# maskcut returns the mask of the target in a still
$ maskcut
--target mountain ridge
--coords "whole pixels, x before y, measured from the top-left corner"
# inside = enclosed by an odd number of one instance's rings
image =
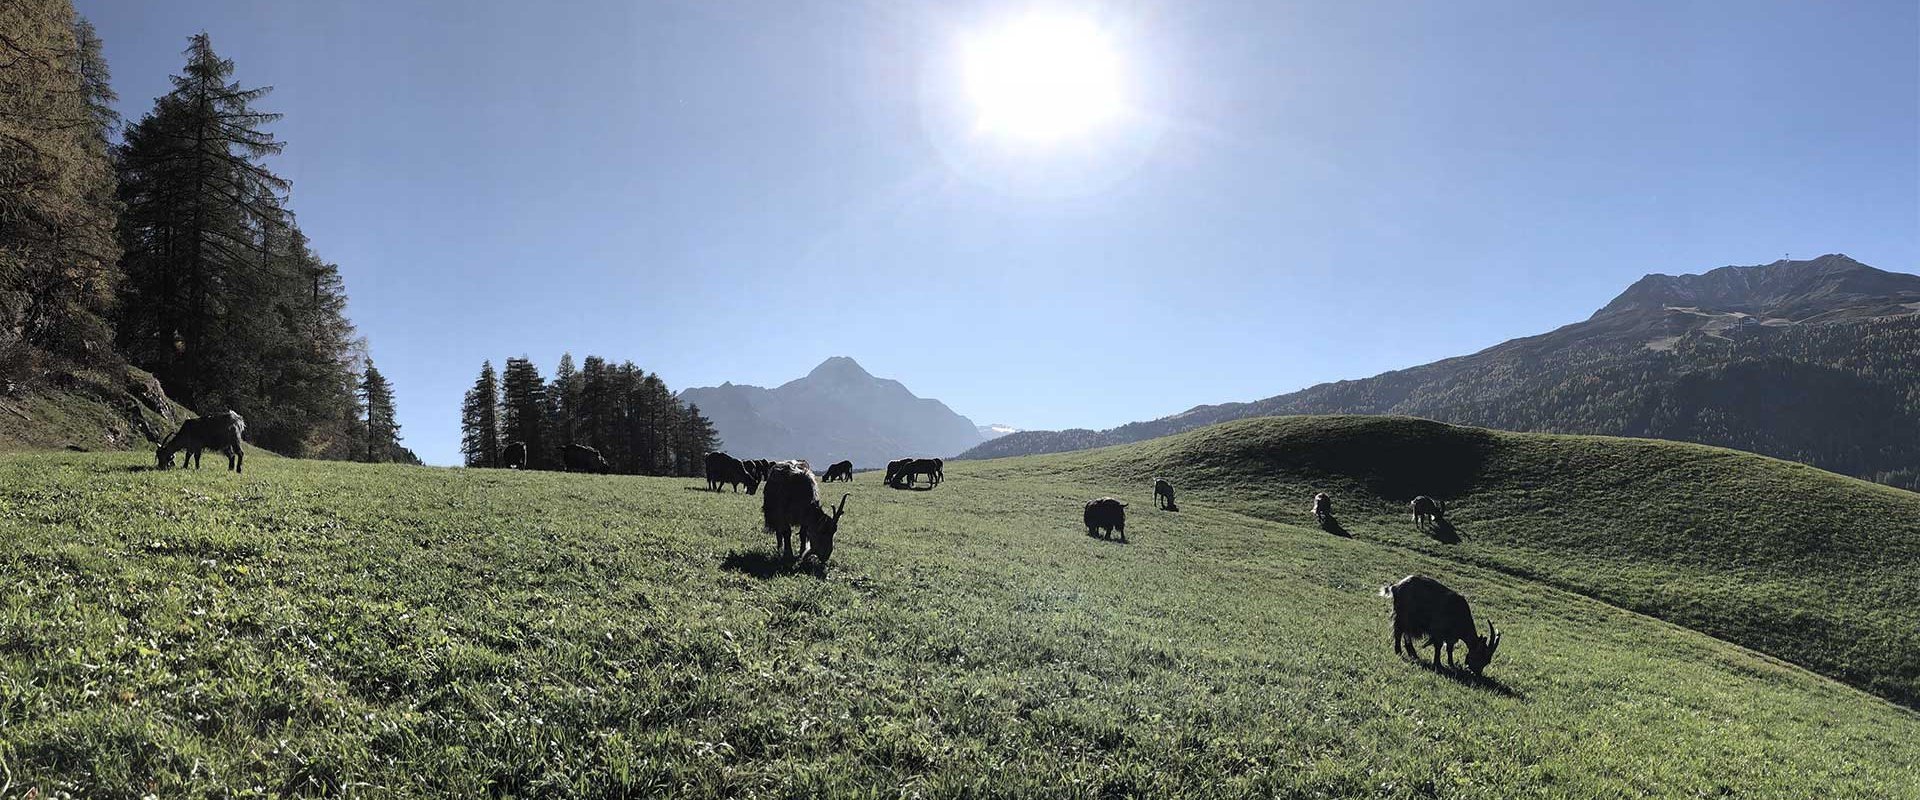
[[[1814,259],[1718,269],[1695,275],[1642,277],[1586,320],[1463,355],[1364,378],[1329,382],[1255,401],[1196,406],[1173,415],[1103,430],[1026,431],[993,440],[962,454],[961,458],[989,458],[1063,451],[1135,442],[1232,419],[1283,414],[1400,414],[1508,430],[1638,436],[1734,447],[1909,488],[1920,488],[1920,445],[1899,445],[1920,435],[1920,344],[1920,276],[1879,270],[1838,253]]]

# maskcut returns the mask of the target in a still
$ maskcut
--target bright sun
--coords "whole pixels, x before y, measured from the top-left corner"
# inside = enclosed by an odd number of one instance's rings
[[[1039,142],[1059,141],[1091,130],[1118,117],[1124,107],[1121,62],[1103,31],[1091,20],[1076,17],[1037,15],[1024,17],[964,42],[964,81],[984,132]]]

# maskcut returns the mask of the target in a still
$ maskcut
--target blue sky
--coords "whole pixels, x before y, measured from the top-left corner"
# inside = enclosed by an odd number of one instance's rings
[[[124,115],[137,119],[180,67],[187,36],[204,29],[244,83],[277,87],[261,106],[287,115],[272,128],[289,146],[270,166],[294,182],[293,206],[319,252],[344,270],[355,320],[397,391],[404,440],[432,464],[457,462],[458,404],[483,360],[527,354],[549,374],[561,351],[633,360],[678,388],[729,381],[773,385],[801,375],[829,355],[846,355],[983,423],[1096,428],[1423,363],[1584,318],[1637,277],[1840,252],[1883,268],[1914,272],[1920,255],[1920,6],[1910,2],[1281,3],[589,2],[258,2],[75,0],[102,33]],[[1086,134],[1040,143],[982,134],[964,79],[964,44],[1037,10],[1089,21],[1119,62],[1128,112]]]

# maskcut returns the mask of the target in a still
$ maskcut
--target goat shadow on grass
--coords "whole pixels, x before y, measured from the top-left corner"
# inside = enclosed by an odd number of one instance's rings
[[[902,484],[894,483],[896,484],[889,484],[889,487],[896,490],[921,492],[932,491],[935,487],[932,485],[915,485],[911,486]]]
[[[1440,519],[1433,522],[1426,532],[1429,537],[1446,544],[1456,544],[1463,540],[1458,531],[1452,523],[1444,519]]]
[[[1344,528],[1336,517],[1328,516],[1321,520],[1319,525],[1320,529],[1327,533],[1344,538],[1352,538],[1352,534]]]
[[[1435,667],[1430,660],[1416,658],[1415,662],[1419,667],[1433,673],[1463,685],[1525,702],[1529,699],[1526,694],[1510,687],[1497,679],[1483,675],[1476,675],[1469,670],[1449,667]]]
[[[754,551],[742,552],[732,549],[720,562],[720,569],[737,572],[763,580],[786,574],[807,574],[819,578],[825,578],[825,566],[818,561],[810,559],[804,564],[797,559],[789,559],[777,553]]]
[[[1110,534],[1103,534],[1090,531],[1087,534],[1088,537],[1100,541],[1113,544],[1124,545],[1131,544],[1128,539]]]

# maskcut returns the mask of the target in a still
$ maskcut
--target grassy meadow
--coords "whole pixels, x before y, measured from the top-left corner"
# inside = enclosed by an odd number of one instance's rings
[[[1646,447],[1630,441],[1497,436],[1469,473],[1420,440],[1392,463],[1441,466],[1461,540],[1447,545],[1415,533],[1382,497],[1427,468],[1315,472],[1257,456],[1351,440],[1348,420],[1242,422],[1112,450],[950,465],[936,491],[888,490],[872,472],[825,490],[852,493],[832,564],[820,576],[779,562],[758,524],[758,497],[704,491],[704,481],[249,459],[248,473],[146,470],[150,454],[14,454],[0,460],[0,760],[7,792],[73,796],[952,797],[1920,797],[1920,714],[1785,661],[1831,666],[1763,637],[1750,643],[1773,656],[1582,596],[1586,593],[1692,624],[1720,612],[1726,570],[1791,596],[1748,612],[1737,625],[1836,640],[1848,593],[1781,617],[1821,579],[1705,529],[1669,552],[1627,541],[1575,551],[1585,525],[1613,533],[1663,512],[1612,523],[1566,509],[1567,483],[1650,503],[1644,485],[1588,466],[1581,448]],[[1432,574],[1462,592],[1508,636],[1483,681],[1395,658],[1379,586],[1412,572]],[[1864,523],[1831,529],[1865,597],[1885,586],[1913,531]],[[1106,493],[1131,501],[1127,545],[1087,537],[1079,504]],[[1311,529],[1297,479],[1328,482],[1351,538]],[[1840,676],[1888,695],[1904,685],[1897,653]],[[1893,644],[1913,613],[1884,598],[1856,614]],[[1655,543],[1721,524],[1732,511],[1713,505],[1645,536]],[[1187,485],[1179,513],[1154,511],[1145,472]],[[1738,456],[1722,472],[1771,484],[1759,458]],[[1526,472],[1557,457],[1578,476]],[[1669,494],[1696,476],[1664,466]],[[1268,478],[1237,484],[1250,456]],[[1882,530],[1873,547],[1846,537]],[[1616,569],[1582,580],[1582,565]]]

